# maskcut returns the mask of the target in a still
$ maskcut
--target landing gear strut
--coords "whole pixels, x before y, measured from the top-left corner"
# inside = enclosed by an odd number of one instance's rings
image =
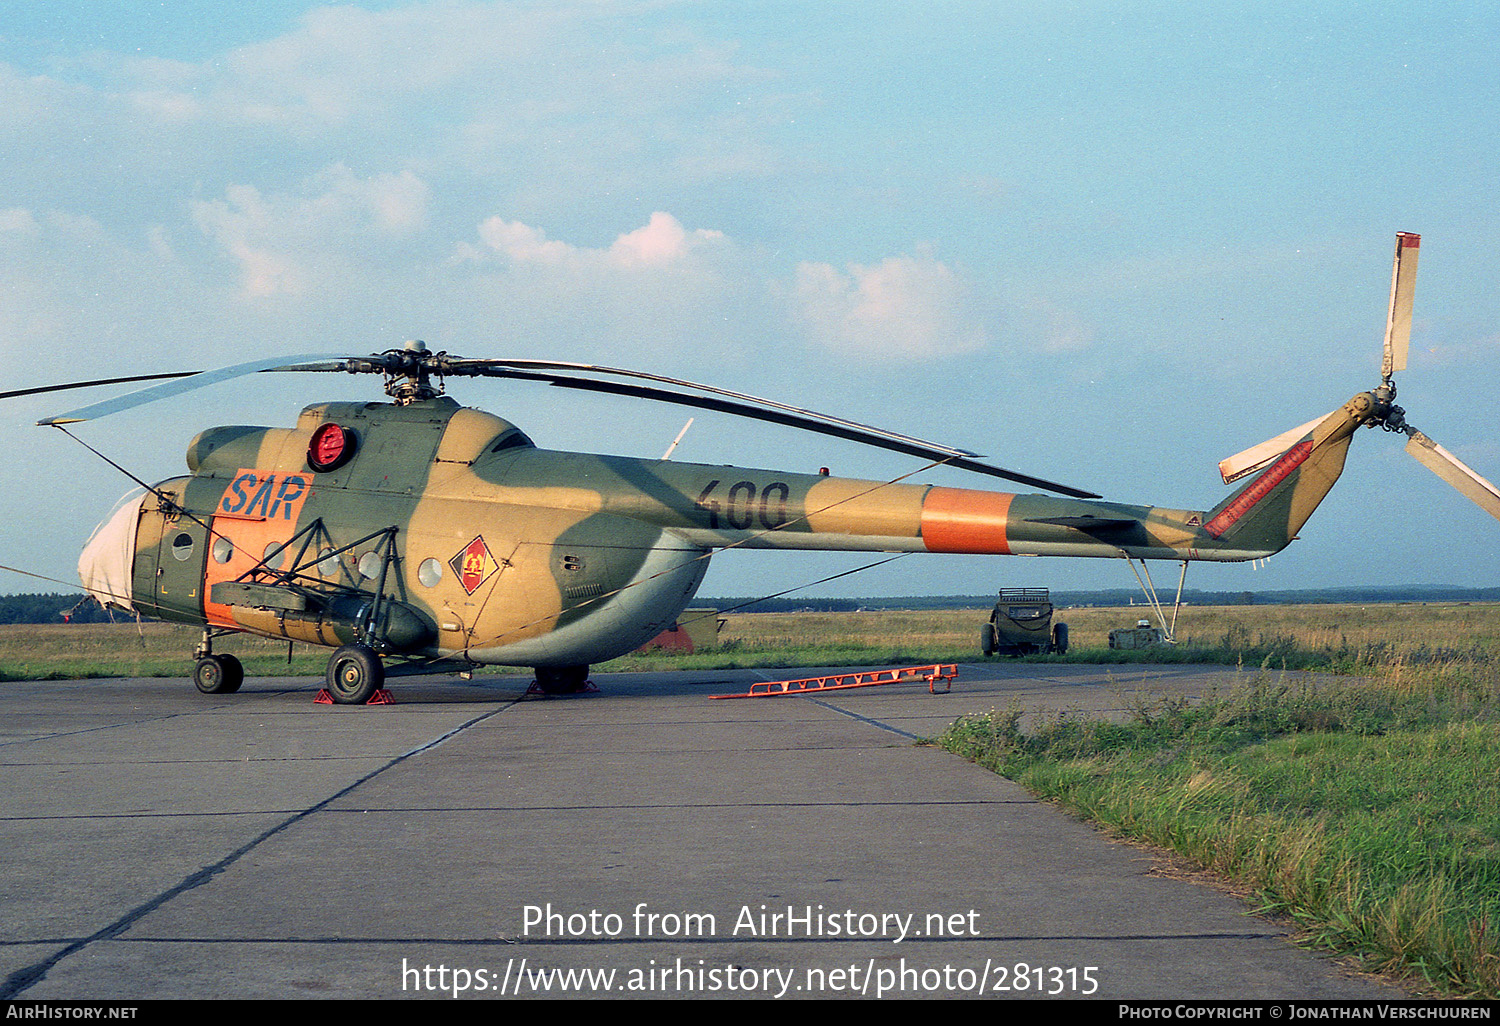
[[[244,680],[243,664],[234,656],[226,654],[216,656],[212,654],[212,633],[205,629],[202,639],[194,654],[195,661],[193,679],[196,687],[202,694],[230,694],[238,691]]]

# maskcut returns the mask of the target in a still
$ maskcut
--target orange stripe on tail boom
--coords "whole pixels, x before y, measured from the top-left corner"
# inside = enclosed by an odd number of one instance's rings
[[[1014,496],[1010,494],[938,487],[932,487],[925,496],[921,516],[921,535],[925,548],[931,552],[986,554],[1010,554],[1006,528],[1009,509]]]

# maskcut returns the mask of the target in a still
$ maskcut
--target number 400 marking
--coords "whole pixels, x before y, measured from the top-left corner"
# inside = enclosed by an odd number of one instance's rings
[[[737,530],[749,530],[757,519],[766,530],[776,530],[788,523],[787,507],[790,495],[789,485],[783,482],[771,482],[761,489],[753,482],[746,480],[731,485],[723,502],[712,495],[721,483],[716,478],[705,487],[696,500],[696,507],[708,514],[710,528],[719,528],[721,515],[727,526]]]

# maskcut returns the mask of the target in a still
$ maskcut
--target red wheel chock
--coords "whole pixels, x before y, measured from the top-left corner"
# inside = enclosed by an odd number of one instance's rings
[[[390,690],[382,688],[375,691],[364,705],[384,705],[397,704]],[[320,689],[314,700],[315,704],[336,704],[327,689]]]

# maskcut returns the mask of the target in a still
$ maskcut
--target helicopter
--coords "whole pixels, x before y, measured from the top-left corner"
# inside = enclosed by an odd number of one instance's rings
[[[215,639],[241,632],[328,647],[326,686],[335,703],[364,704],[394,675],[472,671],[483,664],[531,667],[541,692],[564,695],[586,689],[590,666],[631,651],[673,624],[692,599],[715,552],[732,548],[1040,555],[1182,561],[1245,561],[1269,557],[1287,547],[1340,476],[1352,437],[1361,426],[1406,433],[1409,453],[1498,519],[1500,491],[1404,420],[1392,376],[1406,364],[1419,235],[1398,233],[1380,384],[1321,417],[1227,459],[1219,467],[1226,483],[1250,479],[1211,510],[1188,510],[1126,504],[983,462],[976,453],[716,387],[634,370],[536,359],[472,359],[431,351],[420,341],[372,355],[323,354],[265,359],[207,372],[171,372],[18,390],[2,397],[162,378],[156,385],[39,421],[59,429],[248,373],[309,372],[383,375],[387,402],[327,402],[307,406],[292,427],[222,426],[202,431],[186,447],[187,474],[150,485],[107,517],[81,552],[79,573],[87,592],[107,607],[204,628],[193,658],[193,682],[203,694],[233,694],[245,679],[238,659],[212,651]],[[1050,492],[1026,494],[605,455],[541,449],[516,425],[447,396],[448,378],[505,378],[718,411],[844,438]]]

